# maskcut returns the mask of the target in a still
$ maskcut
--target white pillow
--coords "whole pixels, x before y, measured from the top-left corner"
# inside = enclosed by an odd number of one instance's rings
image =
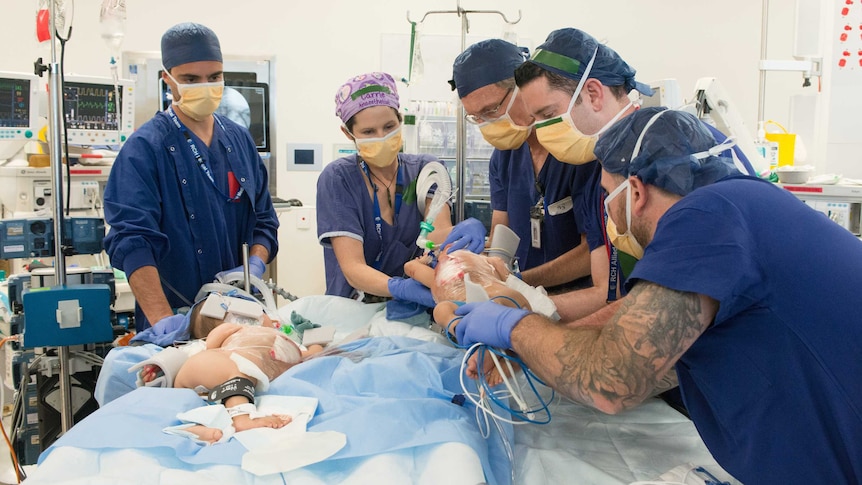
[[[385,303],[366,304],[349,298],[329,295],[312,295],[310,296],[302,297],[280,308],[277,313],[283,323],[290,322],[290,316],[292,311],[315,324],[325,327],[336,327],[335,341],[339,340],[361,327],[368,324],[372,317],[378,312],[385,309]]]

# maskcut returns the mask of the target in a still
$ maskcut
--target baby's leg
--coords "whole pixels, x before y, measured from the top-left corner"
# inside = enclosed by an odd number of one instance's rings
[[[450,335],[453,340],[455,339],[455,327],[458,321],[454,313],[458,306],[459,305],[452,301],[440,301],[435,307],[433,311],[433,316],[434,320],[441,328],[450,332]]]
[[[511,307],[530,309],[529,304],[522,294],[515,290],[509,288],[500,282],[494,282],[484,288],[491,299],[496,303]],[[435,306],[433,313],[434,321],[443,328],[448,330],[452,338],[455,339],[455,329],[460,319],[456,317],[455,312],[459,305],[452,301],[442,301]]]
[[[517,291],[507,287],[503,284],[494,282],[485,289],[494,302],[505,306],[530,309],[529,305],[525,298]],[[484,377],[489,386],[495,386],[503,383],[503,377],[500,372],[501,368],[507,377],[511,377],[512,373],[509,369],[505,362],[505,358],[497,356],[497,359],[500,363],[500,369],[495,364],[490,350],[484,350],[481,373]],[[472,356],[469,363],[467,371],[468,377],[475,378],[479,377],[478,353]],[[518,364],[512,364],[512,371],[520,370]]]
[[[206,350],[191,357],[182,368],[175,381],[175,387],[182,387],[194,389],[198,386],[202,386],[208,389],[213,389],[231,379],[235,377],[241,377],[249,380],[256,384],[255,378],[244,374],[239,371],[237,365],[230,357],[230,353],[214,350]],[[232,415],[233,427],[238,431],[262,427],[275,428],[281,428],[290,422],[292,417],[284,415],[275,415],[252,418],[249,413]],[[230,410],[238,406],[249,404],[249,400],[244,396],[232,396],[224,400],[223,405]]]
[[[484,353],[481,372],[489,386],[493,387],[503,383],[503,376],[495,364],[490,350],[483,350]],[[478,378],[480,374],[479,365],[479,352],[470,357],[466,372],[467,376],[474,379]],[[507,378],[512,377],[512,373],[509,370],[504,357],[497,356],[501,368]],[[521,368],[517,364],[512,363],[512,370],[516,372]]]
[[[290,423],[292,420],[291,416],[285,415],[273,415],[254,418],[247,414],[239,415],[232,418],[233,425],[237,432],[257,428],[268,428],[279,429]]]
[[[211,349],[197,353],[186,361],[178,373],[174,382],[174,387],[194,389],[200,386],[211,389],[236,376],[248,377],[239,372],[237,365],[230,357],[228,352]],[[255,383],[255,379],[249,378]]]

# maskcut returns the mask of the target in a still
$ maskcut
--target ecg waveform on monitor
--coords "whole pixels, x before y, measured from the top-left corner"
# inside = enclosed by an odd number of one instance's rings
[[[30,118],[30,89],[28,80],[0,78],[0,127],[9,127],[20,128],[29,126]]]
[[[66,124],[69,129],[80,129],[114,131],[118,129],[117,105],[114,87],[110,85],[75,83],[67,83],[63,86]],[[120,94],[120,102],[122,102],[122,94]]]

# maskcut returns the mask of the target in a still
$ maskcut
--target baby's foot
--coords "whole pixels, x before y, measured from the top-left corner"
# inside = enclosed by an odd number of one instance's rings
[[[195,425],[187,428],[185,430],[194,434],[202,441],[211,444],[218,442],[223,437],[223,432],[217,428],[212,428],[201,425]]]
[[[503,382],[503,375],[495,364],[490,351],[486,350],[483,359],[481,373],[487,383],[490,387],[495,387]],[[468,363],[467,376],[476,379],[480,375],[478,367],[478,354],[474,354]],[[500,363],[500,367],[504,372],[507,378],[512,377],[505,358],[497,356]],[[512,370],[516,372],[521,368],[516,364],[512,364]]]
[[[257,428],[263,428],[263,427],[276,429],[281,428],[292,421],[292,417],[287,415],[273,415],[254,418],[247,414],[239,415],[232,418],[234,427],[237,432]]]

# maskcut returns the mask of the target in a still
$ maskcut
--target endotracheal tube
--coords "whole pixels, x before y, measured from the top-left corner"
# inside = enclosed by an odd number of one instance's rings
[[[443,207],[451,198],[453,194],[445,193],[438,189],[434,196],[425,220],[420,222],[420,233],[415,244],[421,248],[433,251],[436,249],[435,243],[426,237],[434,230],[433,222],[439,214]]]
[[[422,169],[417,180],[417,198],[420,203],[420,209],[424,207],[424,202],[432,188],[437,186],[424,221],[420,222],[420,233],[416,241],[417,246],[423,249],[432,251],[436,249],[435,242],[428,240],[428,235],[434,231],[433,223],[445,204],[451,199],[453,192],[448,172],[440,162],[429,162]]]

